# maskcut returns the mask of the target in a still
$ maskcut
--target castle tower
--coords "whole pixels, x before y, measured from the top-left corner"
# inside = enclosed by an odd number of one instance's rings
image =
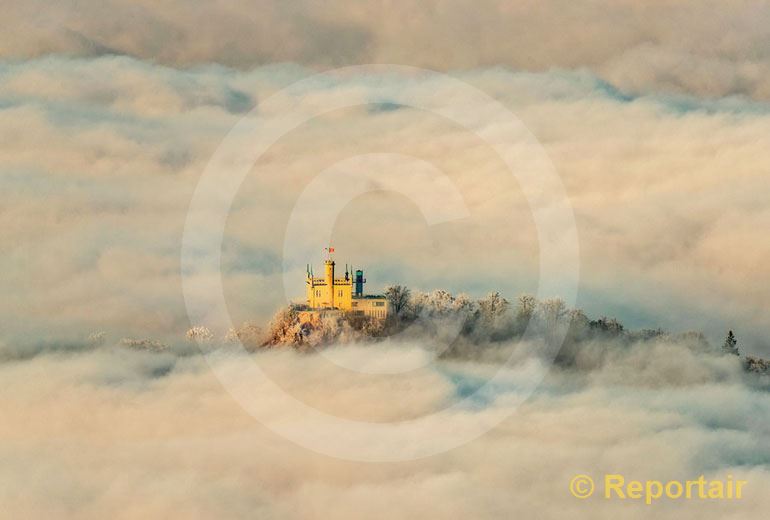
[[[328,291],[330,307],[335,307],[334,300],[335,295],[334,284],[334,269],[335,263],[332,259],[328,259],[324,261],[325,267],[325,274],[326,286]]]

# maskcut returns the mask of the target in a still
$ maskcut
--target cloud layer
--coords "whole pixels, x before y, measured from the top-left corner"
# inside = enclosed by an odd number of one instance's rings
[[[429,458],[389,464],[348,462],[307,451],[269,432],[235,403],[200,356],[144,352],[109,346],[68,355],[54,351],[22,361],[0,363],[5,390],[0,397],[1,495],[4,514],[12,517],[155,518],[173,516],[289,518],[325,518],[332,510],[336,518],[407,518],[506,517],[514,514],[544,518],[611,518],[646,518],[652,509],[659,518],[758,518],[768,505],[770,447],[766,444],[770,403],[767,392],[746,385],[735,357],[709,358],[669,343],[656,352],[643,348],[617,353],[598,370],[582,373],[552,371],[530,400],[513,411],[520,382],[527,377],[527,364],[504,369],[504,383],[479,396],[478,404],[458,418],[471,424],[489,414],[514,412],[505,422],[478,439],[455,450]],[[468,384],[489,378],[499,366],[466,362],[439,362],[417,371],[387,376],[360,375],[335,366],[319,354],[301,355],[289,350],[220,358],[236,379],[243,364],[256,363],[289,393],[330,414],[358,421],[392,421],[438,412],[434,436],[445,436],[441,410],[458,399]],[[629,479],[647,479],[736,478],[748,480],[745,499],[735,502],[665,501],[649,507],[640,502],[573,499],[566,488],[570,478],[577,474],[623,473]],[[414,355],[427,355],[415,344],[335,347],[342,356],[363,358],[392,367]],[[261,418],[303,422],[303,418],[258,398],[264,391],[254,380],[231,380],[228,384],[250,386]],[[366,355],[371,348],[379,349],[375,359]]]
[[[411,0],[395,2],[378,0],[350,3],[343,0],[286,2],[275,0],[227,0],[192,4],[179,0],[162,2],[116,0],[76,2],[65,0],[52,4],[40,1],[6,3],[0,41],[0,56],[22,59],[53,53],[87,56],[117,53],[174,66],[220,63],[245,69],[285,61],[320,67],[367,63],[409,64],[441,70],[480,68],[501,65],[521,70],[542,71],[554,68],[587,69],[631,92],[678,92],[713,97],[737,95],[770,100],[770,5],[766,2],[668,1],[636,2],[632,0],[582,2],[578,4],[564,0],[509,2],[502,0]]]

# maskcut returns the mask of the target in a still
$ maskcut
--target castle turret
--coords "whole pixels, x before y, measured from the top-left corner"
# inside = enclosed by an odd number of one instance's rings
[[[335,307],[334,302],[334,270],[335,262],[328,258],[325,262],[325,277],[327,288],[329,296],[329,302],[331,308]]]

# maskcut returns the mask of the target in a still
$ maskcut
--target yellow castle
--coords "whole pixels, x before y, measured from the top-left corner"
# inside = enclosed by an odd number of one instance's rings
[[[324,277],[314,277],[312,267],[308,265],[306,275],[307,305],[314,310],[337,310],[351,313],[355,315],[366,316],[376,319],[386,319],[388,312],[388,303],[386,297],[381,295],[363,295],[363,286],[366,282],[362,270],[356,270],[355,274],[347,266],[343,277],[335,278],[335,263],[331,256],[334,251],[333,247],[328,249],[328,255],[324,263]]]

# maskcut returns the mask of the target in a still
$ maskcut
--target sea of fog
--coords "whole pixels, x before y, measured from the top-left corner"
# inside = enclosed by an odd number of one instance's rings
[[[280,348],[251,354],[229,348],[207,356],[186,345],[155,352],[106,343],[99,346],[48,345],[32,349],[3,345],[0,366],[0,508],[4,517],[153,518],[183,517],[316,518],[372,518],[485,518],[514,516],[536,518],[641,518],[653,513],[658,518],[757,518],[770,509],[770,398],[767,381],[744,372],[737,357],[698,354],[676,344],[626,350],[589,369],[561,368],[535,356],[514,357],[515,363],[505,363],[522,345],[499,344],[493,353],[476,360],[439,357],[419,344],[390,342],[337,346],[308,354]],[[360,424],[387,425],[431,416],[422,432],[439,444],[449,435],[494,417],[497,424],[476,438],[447,451],[419,458],[397,460],[410,446],[373,435],[371,441],[395,461],[375,463],[333,456],[298,445],[266,426],[272,424],[308,425],[306,417],[270,398],[275,387],[313,410]],[[741,501],[664,500],[648,506],[639,501],[608,501],[599,496],[579,501],[568,492],[568,483],[575,474],[600,475],[617,472],[631,479],[739,478],[749,481]],[[245,388],[253,398],[247,411],[232,393],[233,388]],[[264,377],[250,380],[246,366],[256,366]]]

